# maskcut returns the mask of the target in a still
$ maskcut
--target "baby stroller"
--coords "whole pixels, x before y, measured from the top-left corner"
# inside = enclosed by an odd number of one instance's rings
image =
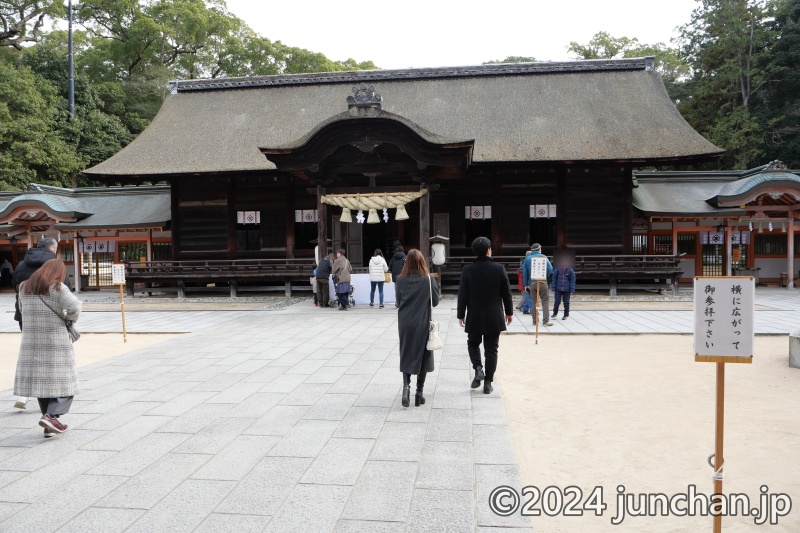
[[[355,288],[351,282],[348,297],[348,307],[354,307],[355,305],[354,292]],[[329,305],[332,308],[336,308],[340,307],[340,303],[338,297],[338,293],[337,297],[330,300]],[[335,275],[332,280],[334,284],[337,284]]]

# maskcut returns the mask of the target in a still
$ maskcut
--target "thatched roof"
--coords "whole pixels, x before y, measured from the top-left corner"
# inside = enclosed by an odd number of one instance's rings
[[[259,152],[258,147],[283,146],[303,137],[347,108],[346,101],[354,85],[368,83],[382,96],[382,109],[400,116],[445,139],[475,139],[472,163],[588,161],[595,160],[647,162],[687,160],[713,156],[723,152],[689,127],[669,98],[659,75],[652,70],[652,59],[636,59],[514,64],[451,68],[366,71],[173,82],[173,91],[149,127],[133,142],[110,159],[84,172],[88,175],[116,177],[269,170],[276,167]]]

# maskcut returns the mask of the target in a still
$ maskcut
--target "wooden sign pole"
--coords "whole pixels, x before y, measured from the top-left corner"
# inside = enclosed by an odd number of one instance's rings
[[[122,319],[123,338],[125,343],[127,342],[126,329],[125,319],[124,302],[124,295],[123,284],[119,284],[120,294],[121,313]]]
[[[724,405],[725,383],[725,363],[719,361],[716,365],[716,408],[715,431],[715,444],[714,467],[715,471],[714,480],[714,494],[722,498],[723,490],[723,473],[724,463],[723,448],[724,426]],[[721,533],[722,529],[722,514],[716,514],[713,518],[713,533]]]
[[[539,320],[540,312],[539,314],[540,302],[540,283],[538,280],[536,283],[536,296],[534,317],[535,327],[535,344],[539,345],[538,344]]]

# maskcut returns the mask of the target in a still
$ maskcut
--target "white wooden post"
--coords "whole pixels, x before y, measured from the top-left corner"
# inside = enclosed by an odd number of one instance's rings
[[[788,258],[788,267],[787,265],[788,280],[787,287],[790,289],[794,288],[794,257],[795,253],[794,246],[794,215],[792,211],[789,211],[789,218],[787,230],[787,236],[788,240],[787,244]]]
[[[726,225],[725,228],[725,276],[732,276],[732,227]]]
[[[81,272],[81,265],[78,241],[76,237],[78,232],[73,233],[73,258],[74,278],[75,292],[80,293],[82,288],[80,276]]]

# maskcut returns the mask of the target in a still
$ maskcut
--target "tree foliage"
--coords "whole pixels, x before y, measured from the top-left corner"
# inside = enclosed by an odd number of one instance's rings
[[[0,0],[0,189],[23,189],[30,181],[61,185],[87,184],[78,174],[82,169],[105,160],[127,144],[150,123],[166,95],[168,80],[370,69],[378,68],[371,60],[359,63],[352,59],[336,62],[319,53],[271,41],[261,36],[228,11],[223,0],[83,0],[74,4],[75,94],[75,116],[71,119],[67,112],[67,36],[65,31],[43,31],[45,19],[59,20],[67,16],[63,2],[50,0]]]
[[[502,60],[491,60],[482,64],[495,64],[514,63],[537,62],[536,58],[528,56],[509,56]]]

